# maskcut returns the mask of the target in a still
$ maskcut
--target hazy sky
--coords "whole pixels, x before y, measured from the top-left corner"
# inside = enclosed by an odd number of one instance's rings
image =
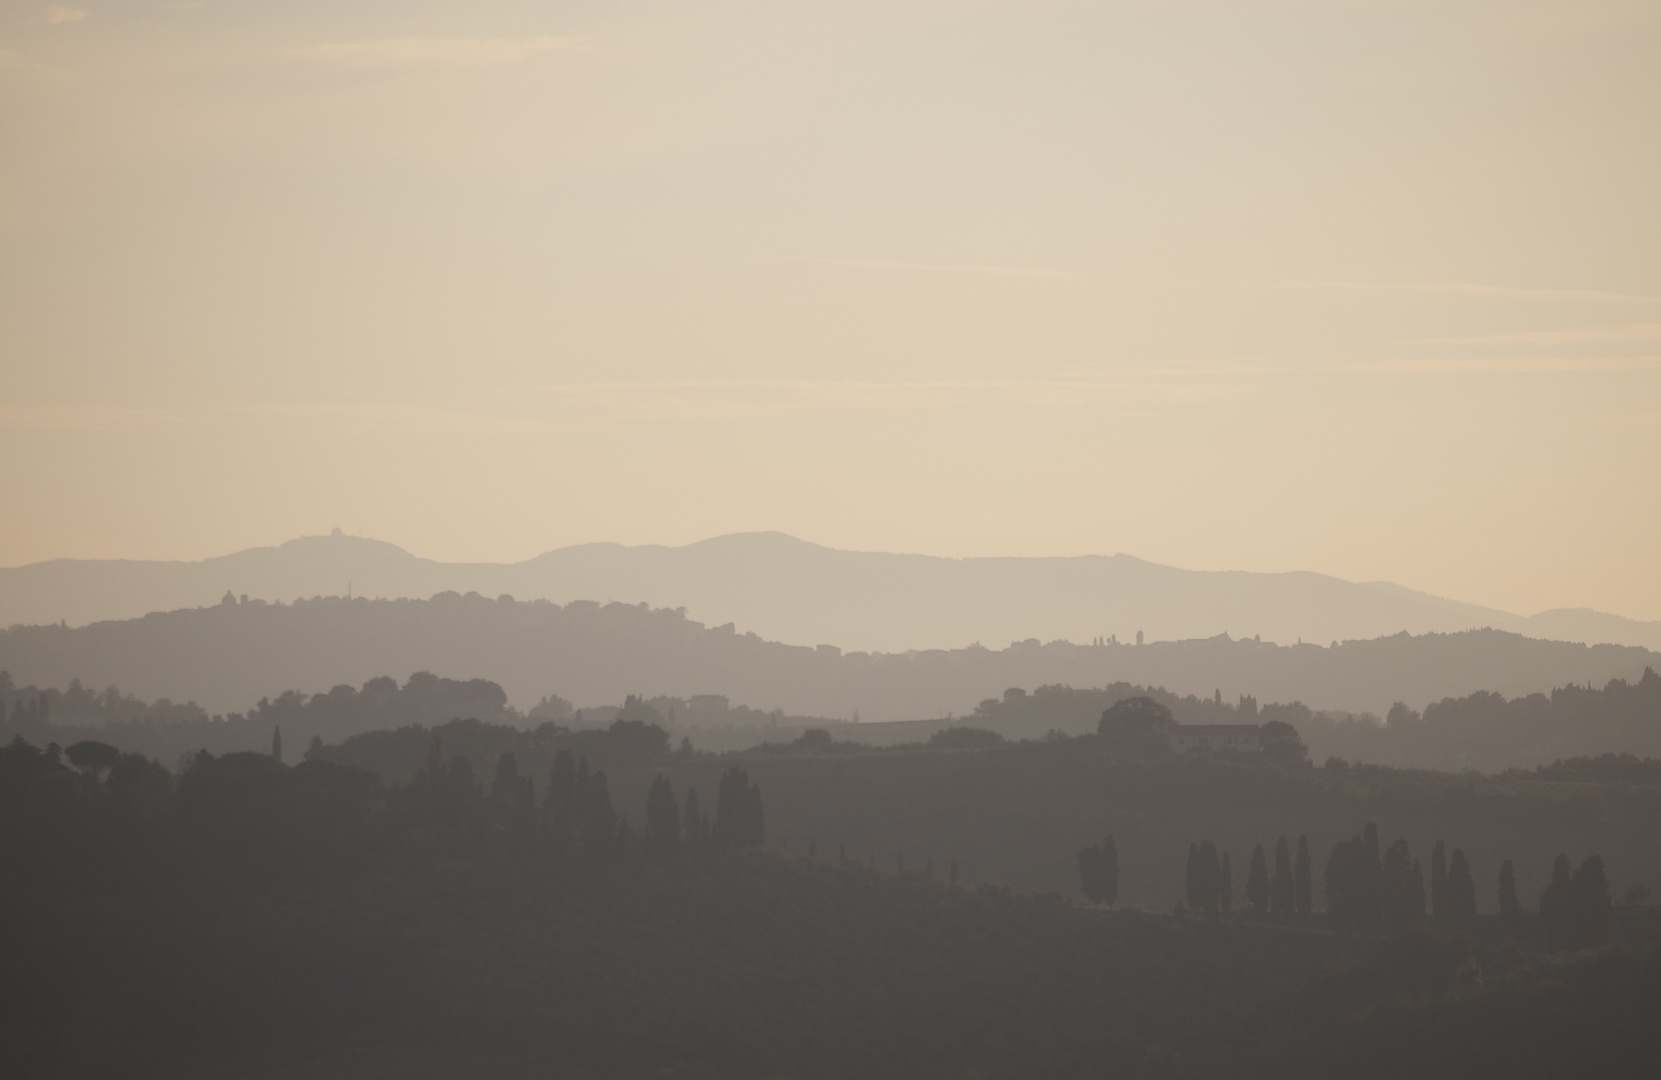
[[[725,532],[774,528],[838,547],[959,555],[1113,553],[1197,568],[1312,569],[1363,580],[1380,578],[1519,612],[1580,605],[1661,619],[1661,3],[1396,2],[996,3],[393,2],[0,3],[0,565],[67,555],[197,558],[340,526],[440,559],[507,560],[586,540],[681,543]]]

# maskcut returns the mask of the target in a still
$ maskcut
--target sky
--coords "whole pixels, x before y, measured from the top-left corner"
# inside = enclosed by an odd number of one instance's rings
[[[585,541],[680,544],[724,533],[775,529],[834,547],[957,556],[1116,553],[1197,569],[1307,570],[1399,584],[1524,614],[1573,605],[1661,619],[1661,3],[1204,0],[1153,3],[759,2],[268,1],[0,3],[0,566],[60,557],[200,558],[340,527],[440,560],[515,560]]]

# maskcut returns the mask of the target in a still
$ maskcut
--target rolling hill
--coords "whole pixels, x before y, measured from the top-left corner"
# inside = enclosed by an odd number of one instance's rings
[[[1397,699],[1415,707],[1484,689],[1513,697],[1563,686],[1640,678],[1661,656],[1642,648],[1541,641],[1496,630],[1396,636],[1323,645],[1282,645],[1224,636],[1141,645],[1023,641],[1006,647],[873,653],[783,644],[727,625],[710,628],[679,611],[616,603],[519,601],[447,592],[428,600],[319,599],[288,604],[227,603],[75,628],[63,626],[14,627],[0,632],[0,670],[9,670],[17,684],[64,687],[75,677],[94,689],[113,684],[143,698],[193,699],[215,713],[246,709],[261,697],[426,671],[495,681],[522,709],[553,693],[581,704],[615,704],[629,694],[677,696],[720,694],[755,707],[820,717],[901,720],[965,714],[1009,687],[1096,686],[1125,682],[1229,700],[1248,693],[1262,702],[1301,700],[1312,708],[1383,712]]]
[[[1525,617],[1436,597],[1386,583],[1359,584],[1315,573],[1200,572],[1163,566],[1125,555],[1060,558],[948,558],[835,550],[772,532],[723,536],[682,547],[591,544],[562,548],[517,564],[442,563],[417,557],[390,543],[341,535],[310,537],[197,562],[59,560],[0,570],[0,625],[66,623],[73,626],[217,603],[226,592],[271,601],[333,595],[423,599],[445,591],[552,601],[646,602],[656,607],[681,608],[708,625],[733,623],[770,640],[892,652],[921,648],[995,647],[1031,638],[1088,642],[1100,638],[1167,640],[1207,638],[1224,633],[1286,644],[1367,639],[1396,634],[1448,633],[1490,627],[1540,639],[1661,647],[1661,622],[1641,622],[1585,610],[1558,610]]]

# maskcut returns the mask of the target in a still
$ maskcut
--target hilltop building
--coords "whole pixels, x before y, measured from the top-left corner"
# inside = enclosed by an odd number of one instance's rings
[[[1262,751],[1261,725],[1251,724],[1187,725],[1170,723],[1163,726],[1170,747],[1181,754],[1201,748],[1214,752],[1229,750],[1238,753],[1257,753]]]

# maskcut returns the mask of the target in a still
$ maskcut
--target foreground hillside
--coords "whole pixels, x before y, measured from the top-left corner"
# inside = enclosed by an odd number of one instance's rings
[[[1652,1018],[1661,1000],[1661,969],[1647,934],[1583,953],[1528,954],[1478,937],[1412,931],[1399,937],[1095,910],[1054,899],[957,886],[915,872],[891,875],[750,850],[725,793],[743,773],[722,776],[713,827],[694,834],[650,824],[643,835],[615,829],[609,803],[526,800],[521,777],[501,770],[487,794],[447,765],[389,791],[361,772],[316,760],[291,768],[259,755],[199,756],[176,778],[140,759],[82,753],[79,771],[21,742],[0,750],[0,856],[18,877],[0,897],[0,939],[8,969],[0,988],[0,1031],[10,1064],[29,1077],[103,1077],[531,1076],[752,1078],[775,1077],[1461,1077],[1648,1076],[1661,1046]],[[604,784],[581,772],[578,791],[604,792]]]
[[[892,721],[965,714],[1012,686],[1101,686],[1124,682],[1202,696],[1303,703],[1313,709],[1385,712],[1397,700],[1414,707],[1483,690],[1515,697],[1573,683],[1602,685],[1613,677],[1635,680],[1661,657],[1644,649],[1545,642],[1493,630],[1288,646],[1225,638],[1135,645],[1022,642],[1005,647],[879,655],[781,644],[726,626],[709,628],[675,611],[578,602],[566,605],[444,594],[427,601],[313,600],[291,604],[229,603],[83,627],[14,627],[0,632],[0,664],[19,684],[116,686],[146,699],[195,700],[210,712],[230,712],[291,689],[357,685],[382,674],[439,671],[492,680],[522,709],[554,693],[577,702],[618,702],[626,696],[721,694],[750,705],[812,716]]]
[[[721,772],[739,763],[767,794],[767,832],[773,844],[836,853],[881,868],[957,865],[964,881],[1001,883],[1025,890],[1077,894],[1075,853],[1109,834],[1116,836],[1123,873],[1119,895],[1123,901],[1165,911],[1183,895],[1184,859],[1189,842],[1207,837],[1232,855],[1241,875],[1254,845],[1306,835],[1318,859],[1371,820],[1388,839],[1402,838],[1427,867],[1438,839],[1464,850],[1473,864],[1478,905],[1493,911],[1501,862],[1513,860],[1519,891],[1531,904],[1548,882],[1555,856],[1601,853],[1617,892],[1635,883],[1661,884],[1661,775],[1654,767],[1626,769],[1617,761],[1499,776],[1155,754],[1127,756],[1095,735],[1017,743],[969,742],[962,730],[927,744],[875,749],[809,735],[790,745],[725,756],[675,751],[662,731],[625,722],[609,731],[562,732],[553,726],[532,731],[459,721],[431,730],[419,727],[368,734],[310,752],[314,759],[375,772],[386,783],[409,783],[437,744],[445,762],[465,757],[485,776],[507,755],[540,786],[561,750],[581,755],[606,772],[619,807],[642,806],[653,778],[662,773],[677,789],[711,789]]]
[[[163,888],[133,897],[138,914],[120,913],[96,896],[41,890],[13,900],[6,923],[33,927],[29,941],[5,934],[35,993],[7,1003],[8,1043],[70,1069],[30,1075],[99,1075],[110,1067],[166,1066],[173,1075],[301,1077],[409,1061],[435,1052],[449,1057],[450,1075],[521,1076],[551,1065],[601,1077],[906,1077],[1127,1075],[1153,1045],[1175,1047],[1192,1075],[1228,1075],[1225,1062],[1282,1019],[1298,990],[1355,951],[1316,935],[1222,937],[1215,930],[1126,915],[1101,916],[1045,901],[759,857],[688,870],[618,867],[565,871],[469,864],[364,875],[259,897],[235,890],[202,897]],[[98,981],[132,1003],[75,1004],[78,987]]]

